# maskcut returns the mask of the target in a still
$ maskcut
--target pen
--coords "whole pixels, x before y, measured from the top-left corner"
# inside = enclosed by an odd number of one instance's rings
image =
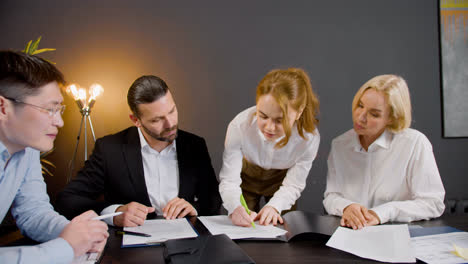
[[[248,214],[250,215],[251,213],[249,209],[243,196],[243,194],[240,195],[240,200],[241,204],[245,209]],[[255,228],[255,224],[252,220],[251,224],[253,228]]]
[[[92,218],[92,220],[101,220],[115,216],[117,216],[123,213],[121,212],[115,212],[117,213],[112,213],[103,215],[96,217]]]
[[[138,236],[147,237],[151,237],[151,235],[144,233],[129,231],[116,231],[117,234],[122,235],[129,235]]]

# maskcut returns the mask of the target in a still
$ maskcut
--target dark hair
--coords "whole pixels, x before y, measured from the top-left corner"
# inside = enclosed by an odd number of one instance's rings
[[[25,96],[30,96],[39,93],[39,88],[51,82],[55,81],[60,85],[64,85],[65,81],[62,73],[52,64],[42,58],[20,52],[10,51],[0,51],[0,95],[7,97],[23,100]]]
[[[139,118],[139,114],[137,106],[141,104],[151,103],[166,95],[167,91],[169,90],[167,85],[160,77],[149,75],[145,75],[147,76],[142,76],[135,80],[134,82],[128,90],[127,99],[128,104],[132,112]]]

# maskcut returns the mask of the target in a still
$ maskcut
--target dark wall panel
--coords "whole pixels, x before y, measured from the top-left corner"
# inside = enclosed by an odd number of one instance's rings
[[[86,86],[98,81],[106,90],[98,100],[91,116],[98,137],[118,131],[130,125],[125,93],[133,80],[144,74],[155,74],[166,80],[173,91],[179,110],[180,127],[198,134],[206,138],[215,169],[220,171],[225,131],[229,122],[237,113],[255,103],[255,88],[260,79],[272,68],[303,67],[310,75],[315,89],[321,99],[320,131],[322,139],[318,154],[299,204],[299,209],[320,212],[327,170],[326,161],[332,139],[351,128],[351,102],[354,94],[365,81],[378,74],[391,73],[402,75],[408,82],[412,95],[414,118],[413,127],[423,132],[431,140],[445,186],[448,198],[467,199],[468,195],[463,187],[468,185],[466,158],[468,154],[468,139],[442,139],[440,93],[438,19],[437,1],[418,0],[414,1],[401,0],[385,1],[362,0],[304,1],[230,1],[134,1],[114,0],[58,1],[48,0],[42,1],[4,0],[0,3],[0,49],[21,49],[28,40],[43,35],[42,47],[54,47],[58,50],[44,56],[56,63],[68,80]],[[66,124],[58,136],[54,153],[49,157],[57,166],[55,176],[47,179],[52,198],[64,185],[68,167],[79,126],[80,115],[72,100],[66,97],[68,107],[64,117]],[[83,163],[83,141],[81,143],[75,168]],[[89,150],[94,145],[88,140]]]

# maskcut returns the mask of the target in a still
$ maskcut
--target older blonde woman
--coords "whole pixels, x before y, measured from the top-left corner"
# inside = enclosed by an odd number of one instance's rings
[[[433,153],[432,146],[428,139],[419,131],[409,128],[411,123],[411,106],[410,97],[407,85],[404,79],[395,75],[381,75],[373,78],[364,84],[355,95],[352,105],[352,116],[354,128],[341,135],[333,140],[328,162],[327,184],[323,203],[327,212],[333,215],[342,216],[341,225],[357,229],[370,225],[381,224],[390,221],[407,222],[438,217],[443,213],[445,207],[443,201],[445,193]]]

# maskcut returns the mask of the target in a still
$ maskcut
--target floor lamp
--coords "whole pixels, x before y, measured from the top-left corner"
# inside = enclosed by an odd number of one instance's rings
[[[76,142],[73,156],[69,164],[69,174],[67,180],[68,183],[71,180],[75,161],[80,139],[82,129],[84,123],[84,160],[86,161],[88,157],[87,150],[87,122],[89,122],[90,130],[91,130],[94,142],[96,141],[94,130],[90,116],[92,107],[93,107],[96,101],[97,96],[103,93],[104,90],[101,85],[97,84],[93,84],[89,89],[89,99],[87,100],[86,90],[83,88],[77,88],[77,85],[73,84],[67,87],[67,93],[71,95],[74,99],[79,109],[82,116]]]

